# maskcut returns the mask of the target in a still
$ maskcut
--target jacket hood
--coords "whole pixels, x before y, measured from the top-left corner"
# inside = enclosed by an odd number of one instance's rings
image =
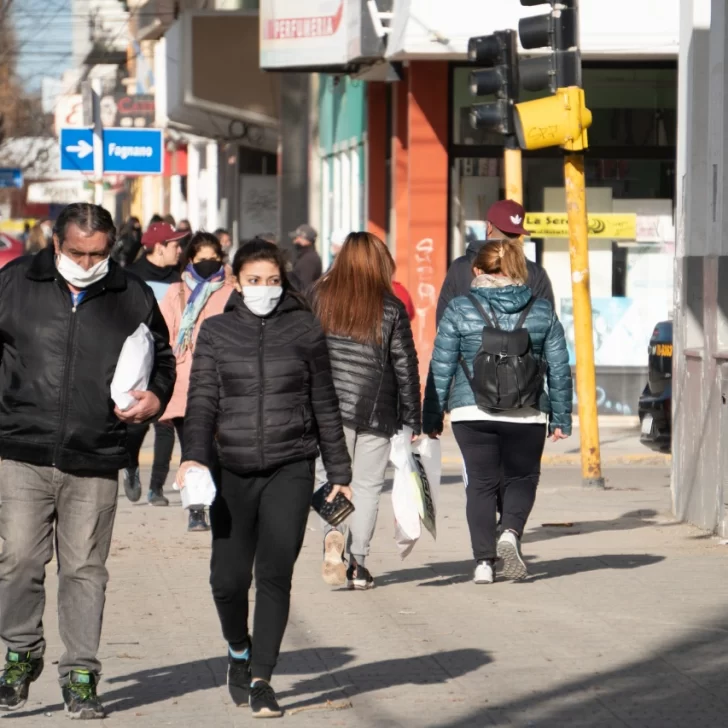
[[[160,267],[150,262],[146,254],[139,260],[128,268],[143,280],[147,282],[153,281],[170,283],[177,282],[181,279],[178,266],[170,266]]]
[[[282,314],[298,310],[307,310],[306,304],[288,289],[285,289],[280,303],[271,314],[264,318],[270,318]],[[238,290],[234,290],[225,308],[225,313],[235,311],[244,316],[249,316],[257,318],[261,318],[249,310],[245,304],[242,294]]]
[[[512,285],[501,288],[471,288],[470,293],[474,295],[480,300],[491,305],[496,312],[507,314],[513,314],[522,311],[527,305],[532,297],[531,289],[527,286],[523,285]]]

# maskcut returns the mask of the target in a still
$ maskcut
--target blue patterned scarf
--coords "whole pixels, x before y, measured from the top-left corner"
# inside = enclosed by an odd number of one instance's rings
[[[207,279],[203,278],[196,273],[192,264],[188,264],[182,276],[183,281],[192,292],[183,313],[174,353],[180,354],[192,347],[192,337],[195,324],[201,312],[204,308],[210,296],[225,284],[225,270],[222,264],[219,270]]]

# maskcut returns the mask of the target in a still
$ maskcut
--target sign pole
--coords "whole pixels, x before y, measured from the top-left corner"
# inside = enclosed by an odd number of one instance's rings
[[[99,205],[103,205],[104,192],[103,177],[104,173],[103,160],[103,129],[100,105],[102,88],[100,79],[94,79],[91,84],[92,98],[93,145],[94,175],[94,204]]]

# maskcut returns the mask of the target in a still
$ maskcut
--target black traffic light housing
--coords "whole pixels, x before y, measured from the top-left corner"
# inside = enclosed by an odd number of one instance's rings
[[[581,78],[581,59],[578,47],[578,21],[577,0],[521,0],[522,6],[537,6],[549,1],[553,9],[548,14],[524,18],[519,21],[518,35],[523,48],[529,50],[544,48],[551,48],[551,54],[521,60],[519,72],[521,83],[526,90],[539,91],[547,88],[554,94],[558,88],[582,85]]]
[[[471,38],[468,44],[468,57],[471,63],[488,67],[482,70],[474,71],[470,74],[470,90],[473,95],[480,96],[495,94],[498,99],[494,102],[475,104],[471,107],[470,116],[472,126],[477,129],[484,129],[512,136],[515,132],[513,108],[518,96],[519,82],[517,36],[515,30],[503,30],[491,35]]]

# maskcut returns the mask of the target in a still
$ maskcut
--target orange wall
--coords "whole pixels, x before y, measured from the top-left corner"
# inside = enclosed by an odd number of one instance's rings
[[[409,100],[408,75],[405,75],[404,80],[396,83],[394,93],[394,117],[392,147],[393,180],[392,185],[392,202],[394,210],[393,230],[395,243],[395,259],[397,266],[397,279],[410,291],[409,240],[409,188],[408,109]]]
[[[390,91],[388,85],[383,83],[368,83],[367,96],[368,120],[367,119],[368,150],[368,231],[376,235],[381,239],[386,241],[386,232],[388,228],[388,216],[385,179],[386,171],[386,145],[390,142],[387,138],[387,95]]]

